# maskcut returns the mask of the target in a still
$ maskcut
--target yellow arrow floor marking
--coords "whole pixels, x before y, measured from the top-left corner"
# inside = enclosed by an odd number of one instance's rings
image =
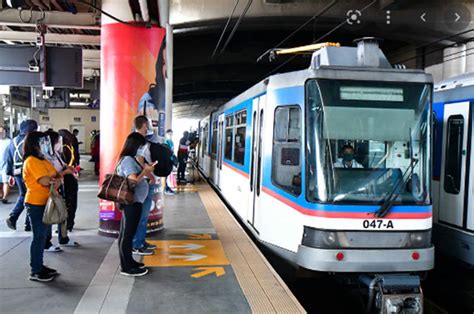
[[[144,257],[144,262],[146,266],[151,267],[188,266],[216,266],[229,265],[229,262],[224,252],[221,242],[218,240],[152,240],[148,242],[158,245],[154,255]]]
[[[199,278],[215,273],[216,277],[220,277],[224,275],[225,273],[224,267],[199,267],[192,270],[195,271],[201,271],[191,275],[191,277],[195,278]]]
[[[188,236],[190,239],[197,240],[211,240],[212,238],[213,237],[209,234],[188,234]]]

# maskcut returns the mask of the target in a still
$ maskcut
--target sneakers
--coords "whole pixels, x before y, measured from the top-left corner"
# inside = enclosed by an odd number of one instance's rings
[[[153,250],[157,249],[157,246],[146,241],[144,243],[144,247],[147,249]]]
[[[1,202],[4,204],[10,204],[10,202],[6,199],[1,199]]]
[[[47,252],[54,253],[58,253],[63,251],[60,247],[52,245],[48,248],[45,248],[44,251]]]
[[[59,274],[56,270],[43,265],[41,272],[42,271],[52,275],[59,275]]]
[[[17,223],[16,219],[15,219],[11,216],[6,219],[6,223],[8,227],[9,228],[13,230],[16,230],[16,221]]]
[[[136,262],[136,268],[143,269],[145,268],[145,264],[144,263]]]
[[[27,224],[29,225],[25,225],[24,230],[24,231],[29,232],[31,231],[31,225]]]
[[[136,255],[145,256],[153,255],[154,253],[155,252],[151,249],[143,247],[144,248],[134,248],[132,249],[132,253]]]
[[[59,246],[62,247],[79,247],[80,245],[79,243],[70,239],[65,243],[59,243]]]
[[[174,195],[177,193],[171,190],[167,190],[163,193],[166,195]]]
[[[137,277],[146,275],[148,273],[148,269],[146,268],[133,268],[129,270],[123,270],[121,271],[121,275],[132,277]]]
[[[43,269],[38,273],[31,273],[29,277],[29,280],[34,281],[44,282],[48,282],[53,280],[57,274],[57,273],[54,274],[47,271],[43,265]]]

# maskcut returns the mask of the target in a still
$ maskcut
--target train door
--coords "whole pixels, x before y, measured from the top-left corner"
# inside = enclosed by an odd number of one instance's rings
[[[472,153],[468,149],[468,142],[471,137],[470,124],[470,102],[462,102],[460,103],[445,105],[444,111],[443,132],[442,159],[440,184],[439,205],[439,221],[456,227],[465,228],[467,221],[467,214],[468,198],[466,186],[467,181],[465,176],[469,174],[469,160],[467,155]]]
[[[224,113],[222,113],[218,118],[218,129],[217,156],[216,171],[217,175],[216,178],[216,182],[215,182],[217,186],[220,186],[220,180],[222,169],[223,156],[222,155],[223,147],[222,149],[223,135],[224,128],[223,130],[224,122]]]
[[[264,114],[264,107],[266,95],[253,99],[252,122],[252,131],[250,175],[250,190],[249,207],[248,222],[257,232],[256,219],[256,212],[259,207],[259,198],[261,193],[262,171],[262,154],[263,152],[262,145]]]

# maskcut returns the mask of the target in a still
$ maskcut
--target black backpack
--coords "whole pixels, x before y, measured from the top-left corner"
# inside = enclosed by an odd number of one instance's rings
[[[173,168],[173,153],[170,148],[166,145],[158,143],[154,143],[150,142],[150,150],[152,162],[158,162],[154,170],[154,174],[159,177],[166,177],[172,172]]]

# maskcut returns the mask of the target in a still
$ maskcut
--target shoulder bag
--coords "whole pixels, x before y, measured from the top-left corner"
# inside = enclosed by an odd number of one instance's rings
[[[107,174],[100,188],[98,196],[101,200],[102,199],[115,202],[121,204],[130,205],[134,203],[134,199],[135,189],[137,182],[126,177],[120,176],[117,173],[118,166],[119,166],[123,159],[121,159],[117,165],[115,169],[113,174]]]
[[[46,205],[43,217],[43,223],[48,225],[64,223],[66,221],[68,214],[66,205],[63,197],[54,189],[54,185],[52,183],[50,189],[50,194]]]

